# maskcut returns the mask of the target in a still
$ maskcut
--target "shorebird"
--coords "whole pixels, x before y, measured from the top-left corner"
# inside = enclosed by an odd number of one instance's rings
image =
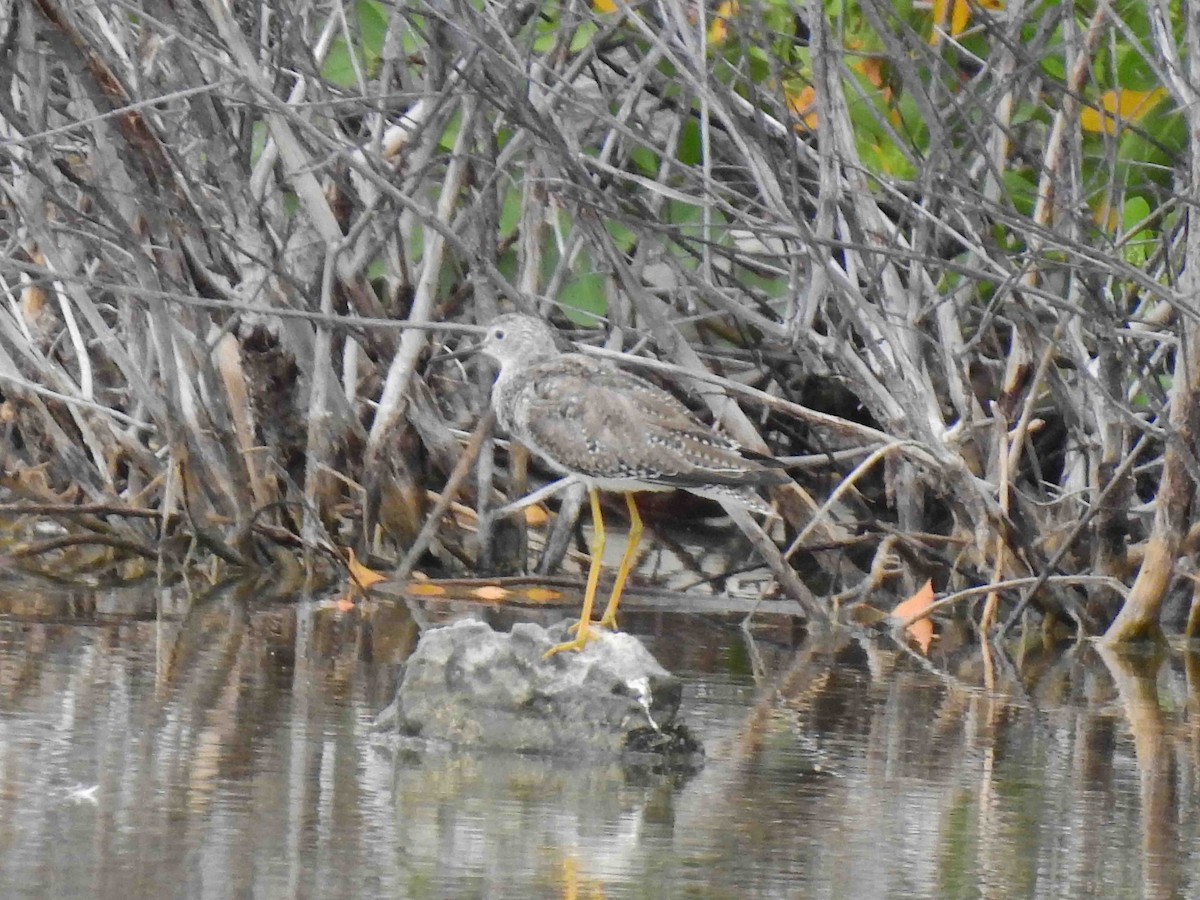
[[[573,640],[554,646],[546,655],[582,649],[593,636],[591,617],[605,544],[605,533],[598,491],[623,492],[630,517],[629,535],[610,598],[598,626],[615,630],[618,605],[644,528],[633,492],[682,489],[703,497],[729,502],[769,515],[773,513],[757,494],[757,487],[788,483],[789,476],[769,459],[747,457],[737,443],[705,426],[674,395],[604,360],[558,349],[556,330],[542,320],[523,314],[505,314],[492,320],[478,349],[501,366],[490,397],[499,425],[556,472],[582,481],[588,489],[594,533],[583,607]]]

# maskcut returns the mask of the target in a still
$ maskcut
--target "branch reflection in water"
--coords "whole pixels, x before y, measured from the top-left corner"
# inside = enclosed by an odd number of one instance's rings
[[[817,642],[798,636],[790,621],[762,617],[753,651],[732,621],[695,615],[631,612],[623,625],[645,640],[666,667],[687,679],[686,715],[709,751],[704,768],[690,776],[599,763],[462,752],[398,752],[373,726],[374,715],[387,704],[418,633],[404,605],[375,599],[347,610],[337,603],[271,603],[236,585],[189,604],[183,591],[140,588],[92,592],[22,583],[0,596],[0,882],[13,892],[106,896],[188,895],[337,896],[722,896],[1182,896],[1200,891],[1189,853],[1200,838],[1197,765],[1194,713],[1200,705],[1200,661],[1179,651],[1137,661],[1081,647],[1053,651],[1035,640],[994,658],[996,690],[986,693],[978,651],[945,633],[927,662],[878,637],[846,632]],[[425,610],[435,621],[470,612],[504,626],[518,612],[431,601]]]

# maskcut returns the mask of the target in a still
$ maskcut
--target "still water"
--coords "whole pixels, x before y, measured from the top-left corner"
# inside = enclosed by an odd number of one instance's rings
[[[954,649],[948,638],[927,662],[878,637],[849,633],[813,642],[768,619],[753,641],[731,624],[696,616],[633,614],[625,622],[687,686],[684,715],[708,750],[704,767],[691,774],[624,769],[617,764],[469,753],[397,753],[372,722],[392,696],[399,668],[418,636],[405,606],[376,600],[348,610],[334,603],[263,604],[232,589],[194,606],[180,589],[89,593],[25,586],[0,597],[0,894],[4,897],[396,897],[400,898],[1079,897],[1200,896],[1200,725],[1200,661],[1177,650],[1151,665],[1104,659],[1089,647],[1050,652],[1035,644],[993,661],[994,691],[984,691],[978,650]]]

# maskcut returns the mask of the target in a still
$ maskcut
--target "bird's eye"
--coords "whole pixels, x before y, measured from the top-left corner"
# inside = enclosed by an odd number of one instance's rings
[[[492,337],[496,340],[503,340],[505,337],[505,331],[502,329],[495,329],[492,333]]]

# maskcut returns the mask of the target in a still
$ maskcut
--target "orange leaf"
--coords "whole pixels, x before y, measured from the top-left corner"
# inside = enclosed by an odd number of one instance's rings
[[[353,549],[347,549],[347,565],[352,585],[364,591],[376,584],[387,580],[386,576],[372,570],[358,561]]]
[[[810,84],[796,92],[784,91],[789,111],[801,121],[795,126],[796,130],[812,130],[816,128],[817,124],[816,100],[815,89]]]
[[[870,84],[877,88],[883,88],[885,84],[883,67],[885,63],[880,57],[868,57],[858,61],[850,66],[862,74]]]
[[[507,598],[511,593],[511,591],[498,585],[486,585],[474,589],[469,593],[478,599],[490,602],[498,602]]]
[[[527,526],[532,527],[540,527],[545,525],[549,518],[547,511],[539,505],[533,505],[525,509],[525,518]]]
[[[914,595],[897,605],[892,611],[891,616],[896,621],[903,621],[928,609],[934,601],[935,596],[930,579]],[[906,630],[920,648],[923,654],[928,655],[928,651],[934,637],[934,627],[932,621],[927,617],[908,626]]]

